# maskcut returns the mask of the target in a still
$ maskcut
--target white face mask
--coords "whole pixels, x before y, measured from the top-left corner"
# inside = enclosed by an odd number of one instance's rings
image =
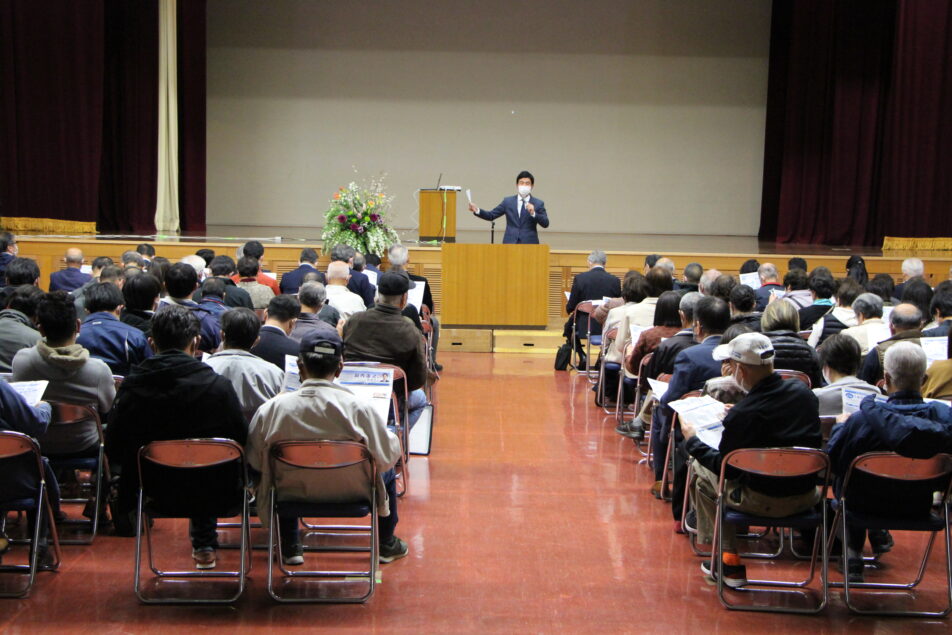
[[[823,379],[826,384],[832,384],[833,382],[830,377],[825,366],[824,367],[821,371],[821,374]]]
[[[523,185],[519,185],[518,188],[519,195],[524,198],[530,195],[531,190],[531,186]]]

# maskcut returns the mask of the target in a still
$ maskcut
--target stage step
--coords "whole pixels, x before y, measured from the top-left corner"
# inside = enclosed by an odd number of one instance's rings
[[[493,333],[491,329],[451,328],[445,328],[441,330],[439,346],[440,351],[453,352],[464,352],[487,353],[493,352]]]
[[[549,355],[554,355],[556,351],[565,341],[561,330],[494,330],[493,353],[515,353]]]

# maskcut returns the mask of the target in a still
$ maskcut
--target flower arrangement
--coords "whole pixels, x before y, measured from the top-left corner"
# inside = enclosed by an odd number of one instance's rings
[[[322,236],[325,252],[340,244],[348,245],[361,253],[383,254],[390,245],[399,241],[399,236],[387,221],[393,197],[385,193],[382,179],[372,179],[363,186],[351,181],[347,187],[341,187],[333,196],[326,214]]]

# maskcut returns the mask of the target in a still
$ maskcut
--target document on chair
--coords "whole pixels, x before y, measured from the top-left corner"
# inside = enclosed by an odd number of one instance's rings
[[[748,286],[755,290],[760,288],[762,286],[758,272],[751,272],[749,273],[740,274],[739,277],[740,283]]]
[[[664,382],[650,378],[646,378],[652,392],[652,397],[660,401],[668,389],[668,382]]]
[[[47,380],[38,380],[34,381],[28,381],[10,382],[9,384],[17,393],[21,395],[28,404],[35,407],[42,399],[44,393],[49,383]]]
[[[341,373],[333,382],[339,385],[346,387],[359,398],[370,403],[374,410],[381,418],[385,424],[388,419],[394,380],[392,368],[375,368],[371,366],[355,366],[345,365]]]
[[[297,361],[297,357],[290,355],[285,355],[285,365],[284,382],[282,388],[282,392],[292,392],[301,388],[301,381]]]
[[[709,395],[698,397],[692,397],[671,402],[667,405],[677,412],[679,418],[695,427],[697,437],[704,443],[714,448],[718,448],[723,431],[723,420],[726,413],[725,405]]]
[[[415,287],[408,290],[408,304],[412,305],[416,308],[418,312],[421,311],[426,283],[421,281],[414,281]]]
[[[931,366],[934,362],[948,359],[948,337],[925,337],[920,339],[920,344],[927,356],[927,365]]]
[[[876,401],[887,402],[887,397],[881,394],[875,393],[869,390],[861,390],[850,388],[843,388],[841,393],[842,395],[842,412],[846,414],[851,414],[859,410],[860,403],[871,394],[876,395]]]

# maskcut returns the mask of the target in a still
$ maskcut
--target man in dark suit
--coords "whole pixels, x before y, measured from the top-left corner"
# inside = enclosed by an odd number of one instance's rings
[[[570,314],[569,319],[566,323],[564,333],[565,337],[571,337],[572,323],[571,314],[580,302],[592,300],[601,300],[605,297],[619,297],[621,293],[621,284],[617,277],[607,272],[604,268],[607,261],[607,256],[603,251],[595,250],[588,257],[589,270],[576,276],[573,281],[571,291],[566,306],[566,312]],[[579,337],[585,337],[587,333],[587,320],[584,315],[580,315],[576,329]],[[592,324],[592,335],[601,335],[601,324],[593,319]]]
[[[50,292],[60,290],[71,292],[92,280],[92,276],[81,271],[84,260],[82,251],[77,248],[68,248],[65,253],[64,260],[66,264],[66,269],[52,273],[50,277]]]
[[[290,337],[301,311],[301,305],[296,297],[289,295],[280,295],[271,299],[267,308],[266,321],[260,328],[258,342],[250,349],[251,353],[275,365],[285,371],[285,355],[297,356],[299,352],[299,343]]]
[[[483,210],[471,202],[469,209],[477,216],[482,219],[492,221],[501,216],[506,215],[507,225],[502,244],[539,244],[539,240],[536,227],[540,226],[546,228],[550,225],[543,201],[531,196],[531,190],[534,185],[534,176],[527,171],[521,171],[517,177],[518,195],[504,198],[500,204],[492,210]]]
[[[300,260],[300,264],[298,268],[283,275],[280,281],[280,289],[282,294],[297,294],[303,283],[305,275],[312,272],[316,272],[319,276],[318,281],[326,285],[326,279],[323,273],[319,272],[316,266],[318,258],[317,252],[312,248],[305,248],[301,251]]]
[[[364,302],[365,306],[369,308],[373,306],[376,293],[376,289],[369,279],[364,273],[356,271],[353,267],[353,263],[356,251],[353,247],[338,244],[334,246],[331,251],[331,262],[346,262],[350,268],[350,278],[347,284],[348,290],[360,296]]]

